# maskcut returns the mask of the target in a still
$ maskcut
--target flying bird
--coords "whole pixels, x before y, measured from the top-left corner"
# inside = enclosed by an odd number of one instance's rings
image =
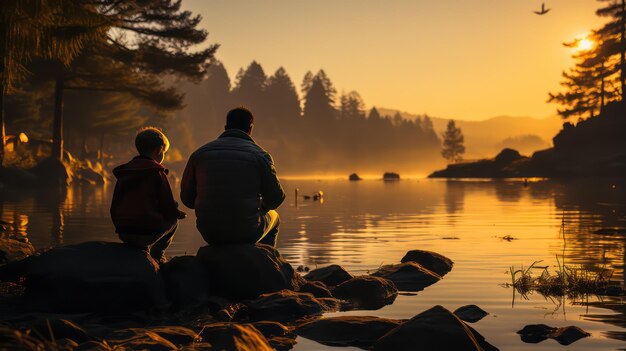
[[[545,3],[542,3],[541,10],[542,11],[533,11],[535,14],[540,15],[544,15],[548,13],[551,9],[548,8],[547,10],[545,7]]]

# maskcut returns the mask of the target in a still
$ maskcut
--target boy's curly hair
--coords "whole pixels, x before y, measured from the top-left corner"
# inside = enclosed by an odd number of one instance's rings
[[[142,155],[150,153],[159,148],[163,148],[164,153],[169,149],[170,145],[169,140],[161,130],[160,128],[149,126],[140,129],[137,133],[135,139],[135,145],[140,155]]]

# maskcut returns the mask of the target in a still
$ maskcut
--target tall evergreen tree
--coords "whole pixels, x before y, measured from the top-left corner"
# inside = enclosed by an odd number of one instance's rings
[[[254,60],[246,69],[242,69],[238,72],[232,93],[234,101],[237,105],[242,105],[250,108],[257,115],[262,112],[264,105],[264,94],[267,77],[263,69],[259,63]]]
[[[108,27],[105,40],[90,41],[76,60],[68,68],[60,67],[49,72],[54,75],[55,87],[55,109],[53,127],[53,156],[61,159],[63,146],[63,92],[67,89],[90,89],[129,92],[134,96],[160,109],[175,109],[183,107],[183,96],[174,88],[164,86],[163,79],[164,75],[177,76],[199,81],[205,74],[207,65],[212,59],[217,46],[211,45],[201,51],[193,51],[192,47],[205,41],[208,32],[197,28],[202,17],[181,9],[181,0],[88,0],[79,2],[95,8],[98,16]]]
[[[298,94],[292,81],[284,68],[281,67],[267,80],[265,98],[269,108],[268,112],[274,120],[282,124],[287,123],[291,123],[299,118],[301,114],[301,109]]]
[[[0,103],[0,169],[4,158],[6,135],[4,104],[5,95],[10,93],[15,82],[24,78],[29,73],[25,66],[33,59],[40,58],[55,60],[66,65],[70,63],[74,57],[78,55],[87,41],[103,38],[109,27],[95,14],[94,6],[86,5],[79,1],[65,0],[3,0],[0,4],[0,67],[1,82]]]
[[[352,91],[346,94],[342,94],[340,98],[340,115],[341,119],[346,120],[360,120],[365,118],[365,105],[359,93],[355,91]]]
[[[336,112],[334,106],[334,96],[336,92],[330,80],[326,75],[322,69],[317,74],[310,79],[310,83],[307,82],[307,88],[305,91],[303,115],[306,120],[312,120],[324,123],[327,123],[335,118]]]
[[[563,74],[564,79],[561,84],[566,90],[562,92],[549,94],[549,102],[557,103],[564,108],[556,110],[564,119],[574,115],[581,117],[586,114],[592,117],[601,112],[608,102],[619,96],[614,83],[616,77],[615,70],[610,64],[611,58],[607,54],[609,45],[604,42],[602,36],[594,33],[593,39],[597,44],[594,49],[580,51],[572,56],[576,61],[576,66]],[[581,39],[563,45],[570,48],[577,48]]]
[[[623,103],[625,101],[624,97],[626,93],[626,0],[597,0],[607,5],[597,10],[596,15],[609,18],[609,22],[595,32],[602,38],[604,50],[603,56],[608,57],[619,57],[613,68],[618,75],[620,84],[621,100]]]
[[[458,128],[453,120],[450,120],[447,125],[447,129],[442,135],[443,139],[443,143],[442,156],[447,160],[453,162],[458,162],[462,160],[462,156],[465,152],[464,137],[460,128]]]

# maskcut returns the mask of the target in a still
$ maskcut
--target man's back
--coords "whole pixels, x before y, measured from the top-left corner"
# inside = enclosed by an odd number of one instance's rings
[[[238,129],[228,129],[217,139],[201,147],[190,156],[181,185],[181,199],[186,206],[195,209],[197,217],[197,227],[207,242],[248,242],[254,238],[262,228],[262,217],[270,210],[277,208],[282,202],[285,196],[275,171],[272,160],[268,153],[258,146],[248,134]]]

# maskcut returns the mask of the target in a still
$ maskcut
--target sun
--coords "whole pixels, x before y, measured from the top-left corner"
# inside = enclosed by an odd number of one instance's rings
[[[591,50],[594,46],[594,42],[591,40],[587,38],[583,38],[579,40],[577,45],[576,48],[579,51],[587,51]]]

